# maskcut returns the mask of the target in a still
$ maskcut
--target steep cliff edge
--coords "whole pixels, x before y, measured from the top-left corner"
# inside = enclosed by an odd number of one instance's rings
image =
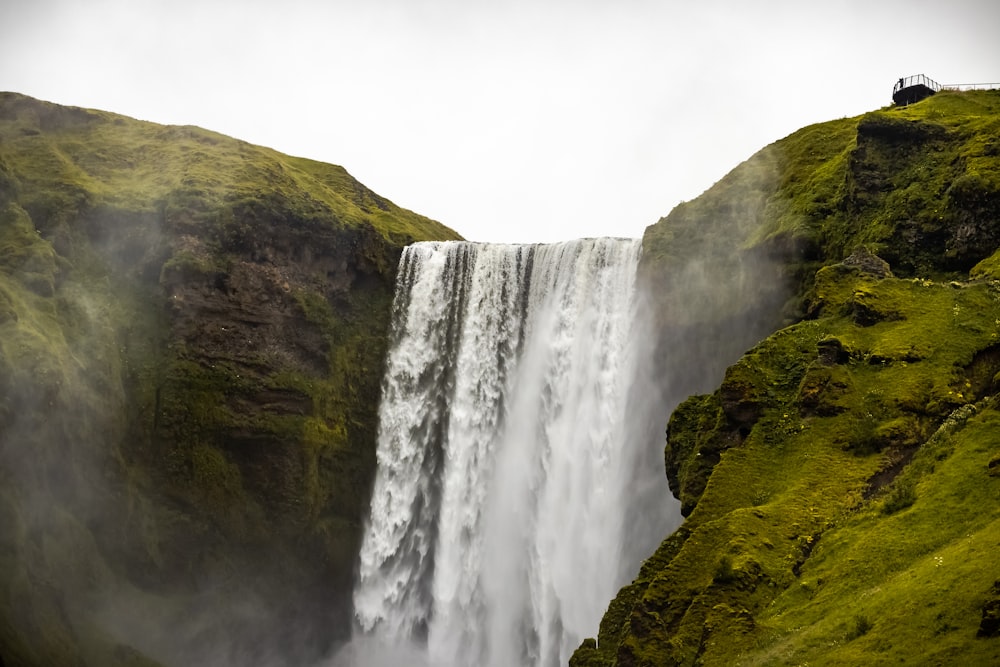
[[[397,260],[402,246],[414,240],[458,238],[453,230],[396,206],[362,186],[340,167],[288,156],[197,128],[161,126],[99,111],[57,106],[12,93],[1,93],[0,106],[0,662],[5,665],[151,664],[153,658],[173,664],[248,664],[246,658],[301,665],[347,631],[351,578],[374,462],[376,408]]]
[[[650,286],[683,285],[685,293],[660,288],[661,368],[693,394],[670,416],[665,454],[667,475],[687,520],[644,564],[636,579],[612,601],[596,639],[583,642],[571,665],[996,664],[1000,659],[1000,575],[994,558],[1000,539],[1000,304],[1000,92],[939,93],[921,103],[807,127],[759,152],[702,195],[646,230],[643,275]],[[670,348],[693,344],[695,365],[670,360]],[[707,306],[689,309],[687,299]]]

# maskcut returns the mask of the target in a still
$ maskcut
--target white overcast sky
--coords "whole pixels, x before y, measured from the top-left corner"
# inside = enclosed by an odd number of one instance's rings
[[[308,0],[242,1],[182,0],[3,0],[0,4],[0,88],[67,105],[100,108],[159,123],[192,124],[292,154],[342,165],[364,184],[398,204],[445,223],[471,240],[515,242],[553,241],[588,236],[636,236],[681,201],[693,199],[755,151],[807,124],[860,114],[890,104],[892,85],[900,76],[923,73],[942,83],[1000,82],[1000,3],[995,0],[736,1],[570,0]]]

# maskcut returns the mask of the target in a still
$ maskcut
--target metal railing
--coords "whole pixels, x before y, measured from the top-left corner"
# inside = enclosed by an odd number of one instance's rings
[[[993,90],[1000,89],[1000,83],[970,83],[968,84],[945,84],[940,88],[943,90],[957,91],[978,90]]]
[[[919,74],[900,78],[893,87],[893,94],[905,88],[917,86],[924,86],[935,92],[943,90],[956,91],[979,90],[989,90],[1000,89],[1000,82],[990,83],[939,84],[925,75]]]
[[[900,78],[896,83],[893,89],[893,95],[903,89],[916,86],[924,86],[935,92],[940,91],[943,86],[922,74],[905,77]]]

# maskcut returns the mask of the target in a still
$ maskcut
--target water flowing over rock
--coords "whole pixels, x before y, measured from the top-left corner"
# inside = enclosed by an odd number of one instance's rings
[[[379,463],[354,599],[359,628],[383,645],[415,643],[431,665],[563,665],[583,638],[594,634],[609,599],[635,572],[642,549],[626,538],[627,523],[640,503],[659,502],[654,535],[662,535],[677,515],[664,485],[657,429],[647,429],[653,411],[641,377],[649,368],[643,357],[635,282],[639,240],[600,239],[531,246],[420,242],[404,250],[397,282],[392,337],[380,408]]]

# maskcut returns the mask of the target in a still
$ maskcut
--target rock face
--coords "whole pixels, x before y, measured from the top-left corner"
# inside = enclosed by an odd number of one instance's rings
[[[942,93],[917,104],[809,127],[760,151],[696,200],[683,204],[646,232],[643,275],[652,294],[668,293],[667,285],[685,285],[686,295],[654,298],[660,319],[662,372],[695,394],[677,406],[669,420],[665,453],[667,478],[687,520],[645,562],[635,580],[610,603],[596,641],[583,642],[570,665],[681,665],[862,664],[883,659],[918,664],[992,664],[1000,662],[992,549],[1000,538],[997,426],[1000,422],[1000,292],[997,288],[1000,221],[1000,91]],[[678,343],[686,346],[683,362],[669,354]]]
[[[283,664],[304,665],[348,633],[351,577],[373,471],[377,403],[396,265],[402,245],[414,240],[458,238],[454,232],[371,193],[339,167],[294,158],[195,128],[158,126],[102,112],[61,107],[7,92],[0,95],[0,589],[0,658],[5,665]]]

